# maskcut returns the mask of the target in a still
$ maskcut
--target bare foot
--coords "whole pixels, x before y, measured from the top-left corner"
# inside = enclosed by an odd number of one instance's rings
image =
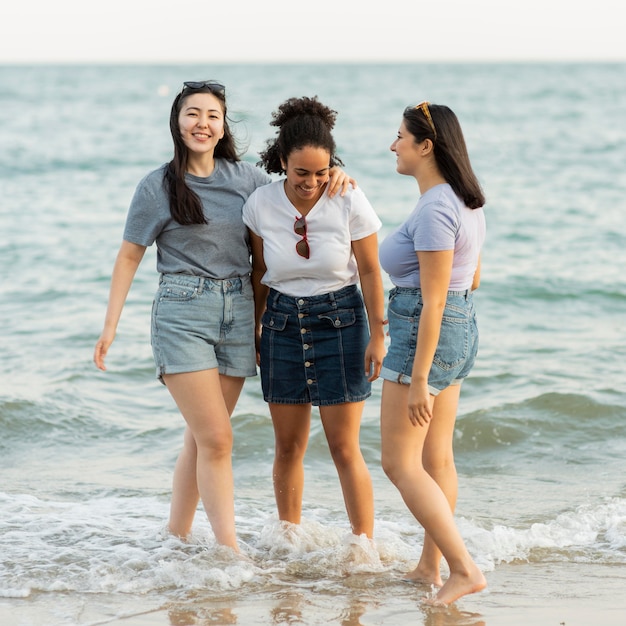
[[[443,583],[439,571],[433,572],[422,570],[419,566],[402,577],[403,581],[419,584],[429,585],[433,585],[437,587],[442,587]]]
[[[481,591],[487,586],[485,577],[476,565],[467,573],[462,573],[456,572],[452,573],[446,582],[436,595],[435,597],[425,599],[424,604],[431,606],[447,606],[458,599],[463,596]]]

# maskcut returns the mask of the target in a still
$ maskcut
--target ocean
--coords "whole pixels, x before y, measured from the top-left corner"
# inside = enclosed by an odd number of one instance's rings
[[[5,268],[0,290],[0,622],[5,626],[180,626],[192,624],[390,626],[623,625],[626,617],[626,64],[392,64],[120,66],[0,66],[0,265]],[[390,148],[405,106],[425,100],[449,105],[461,120],[474,168],[485,189],[488,232],[476,300],[481,340],[476,366],[463,388],[454,438],[460,489],[456,519],[473,557],[487,576],[488,589],[443,609],[424,609],[419,600],[431,590],[401,581],[420,555],[423,533],[380,468],[379,380],[366,404],[360,438],[375,488],[376,527],[373,546],[351,536],[336,473],[315,412],[307,456],[302,526],[286,533],[277,520],[272,487],[273,433],[258,377],[248,380],[233,419],[237,532],[245,560],[215,545],[205,514],[199,508],[189,544],[166,534],[173,466],[182,442],[183,421],[166,390],[156,381],[149,341],[149,315],[157,280],[154,249],[149,249],[131,290],[104,374],[92,364],[92,352],[103,322],[111,273],[130,199],[141,176],[172,157],[168,118],[172,99],[185,80],[217,79],[225,84],[235,133],[252,164],[275,129],[269,125],[271,111],[288,96],[315,95],[339,112],[335,133],[340,158],[383,220],[381,239],[409,213],[418,199],[416,180],[398,175]]]

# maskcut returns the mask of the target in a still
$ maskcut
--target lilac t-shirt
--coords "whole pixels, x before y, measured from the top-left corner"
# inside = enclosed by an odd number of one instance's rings
[[[454,192],[448,183],[444,183],[431,188],[421,196],[414,210],[403,224],[385,238],[380,247],[379,256],[382,268],[388,273],[393,284],[399,287],[420,288],[420,271],[416,251],[433,251],[454,250],[454,255],[451,279],[448,291],[463,291],[470,288],[486,233],[485,216],[482,208],[470,210]]]

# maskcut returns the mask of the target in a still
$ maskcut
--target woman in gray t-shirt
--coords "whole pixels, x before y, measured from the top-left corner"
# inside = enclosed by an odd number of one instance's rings
[[[175,467],[168,530],[183,539],[189,535],[200,498],[218,543],[238,550],[234,519],[231,417],[246,377],[256,375],[255,320],[248,232],[242,221],[242,206],[255,188],[270,182],[270,177],[250,164],[241,161],[228,124],[224,85],[212,81],[186,82],[171,106],[170,129],[174,144],[173,160],[150,173],[139,183],[130,206],[122,242],[112,273],[109,300],[103,330],[95,347],[94,362],[103,371],[106,354],[112,344],[127,295],[147,246],[156,243],[159,284],[152,309],[151,340],[159,380],[167,387],[186,421],[183,447]],[[339,169],[332,182],[335,190],[348,185],[348,177]]]

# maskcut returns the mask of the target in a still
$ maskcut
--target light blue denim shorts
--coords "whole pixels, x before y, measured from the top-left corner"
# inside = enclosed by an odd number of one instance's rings
[[[460,384],[470,372],[474,364],[478,349],[479,338],[472,294],[468,291],[448,291],[438,344],[428,379],[429,390],[431,394],[436,395],[450,385]],[[388,351],[383,361],[381,375],[383,379],[402,384],[410,384],[413,364],[416,350],[418,327],[423,304],[421,290],[416,288],[403,288],[395,287],[390,291],[387,312],[390,343]]]
[[[162,274],[152,308],[151,339],[157,377],[162,381],[163,374],[172,374],[218,368],[220,374],[237,377],[247,377],[256,375],[256,363],[253,291],[249,277],[216,280],[185,274]]]

